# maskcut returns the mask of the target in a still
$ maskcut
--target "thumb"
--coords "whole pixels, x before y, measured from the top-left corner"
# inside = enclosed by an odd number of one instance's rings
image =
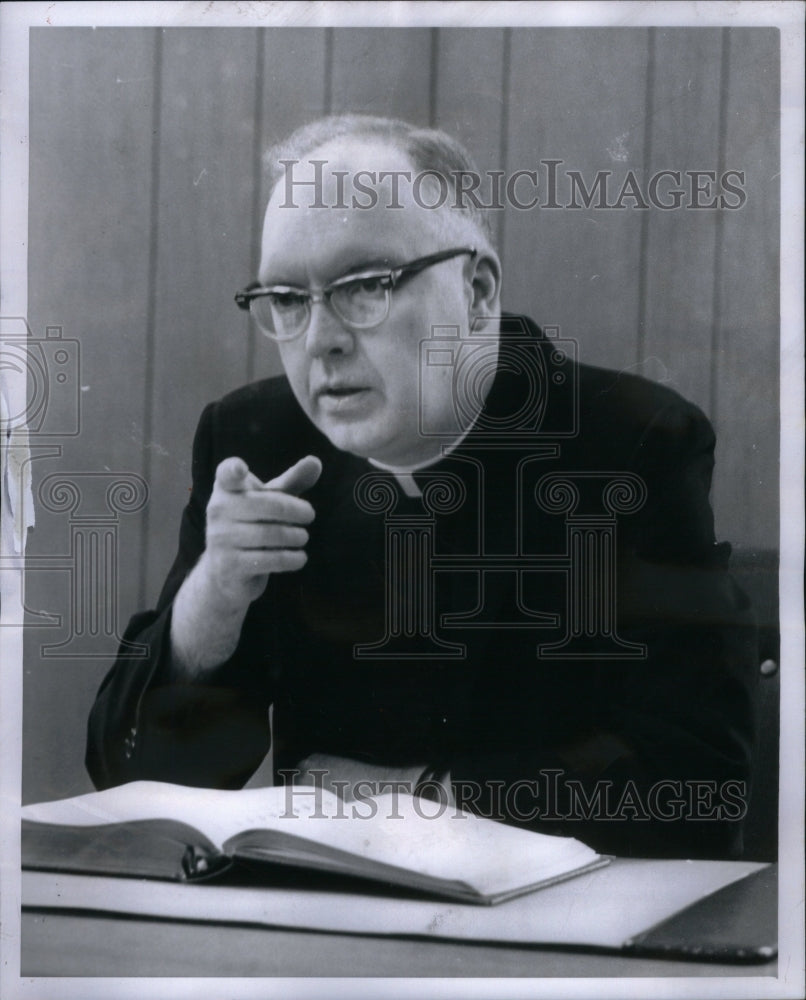
[[[223,460],[216,468],[216,483],[223,489],[229,492],[241,492],[250,488],[260,487],[261,483],[250,471],[246,462],[239,458],[234,456]]]
[[[266,488],[279,491],[298,496],[314,486],[320,477],[322,470],[322,463],[316,456],[308,455],[289,468],[279,476],[266,483]]]

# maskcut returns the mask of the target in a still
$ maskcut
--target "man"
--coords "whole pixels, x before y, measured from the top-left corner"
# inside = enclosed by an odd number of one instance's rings
[[[576,365],[526,318],[501,316],[501,267],[485,216],[463,186],[473,164],[447,135],[384,119],[345,116],[307,125],[276,150],[257,282],[237,296],[263,331],[277,341],[286,377],[255,383],[206,407],[194,442],[193,491],[181,525],[179,552],[155,610],[132,618],[117,662],[103,683],[90,718],[87,766],[98,787],[140,778],[239,788],[268,751],[270,705],[275,769],[318,768],[326,780],[405,780],[411,789],[440,780],[465,807],[499,818],[578,835],[598,848],[620,853],[714,855],[738,852],[752,736],[753,640],[746,604],[726,574],[728,547],[715,544],[709,498],[714,436],[703,414],[672,392],[632,376]],[[148,646],[147,658],[134,656],[130,642]]]

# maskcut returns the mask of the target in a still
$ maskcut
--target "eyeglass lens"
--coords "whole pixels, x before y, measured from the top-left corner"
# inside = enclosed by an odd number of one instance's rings
[[[388,290],[378,278],[368,278],[345,283],[327,292],[326,297],[335,313],[347,324],[359,328],[367,328],[381,323],[388,313]],[[311,295],[306,292],[295,293],[285,292],[270,294],[253,299],[250,304],[251,311],[259,325],[270,335],[280,339],[290,339],[302,333],[309,323],[311,311]]]

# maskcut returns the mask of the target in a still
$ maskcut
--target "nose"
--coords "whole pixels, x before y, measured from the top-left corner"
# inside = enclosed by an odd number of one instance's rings
[[[328,303],[321,301],[311,302],[311,313],[308,326],[305,335],[305,345],[307,353],[313,358],[319,358],[329,355],[351,353],[354,347],[354,334],[343,326],[340,320],[334,313]]]

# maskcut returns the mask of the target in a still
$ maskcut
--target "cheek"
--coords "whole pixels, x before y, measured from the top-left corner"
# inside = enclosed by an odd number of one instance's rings
[[[382,359],[378,356],[376,364],[384,379],[386,400],[394,402],[399,412],[408,423],[419,413],[428,425],[441,426],[445,423],[444,415],[454,414],[454,369],[452,365],[428,363],[429,345],[434,342],[443,348],[451,347],[455,341],[445,342],[440,336],[439,327],[447,326],[455,329],[456,323],[439,322],[443,311],[428,307],[414,308],[405,329],[397,331]],[[447,314],[456,315],[447,310]],[[438,328],[432,333],[432,327]]]
[[[434,366],[424,368],[418,388],[418,394],[420,398],[420,404],[425,413],[439,414],[453,411],[453,400],[454,390],[453,369],[448,366]]]
[[[421,372],[419,341],[412,344],[408,341],[404,348],[400,347],[387,353],[384,359],[377,366],[382,378],[387,403],[400,414],[401,419],[408,421],[416,411],[420,400],[422,379]]]
[[[300,404],[306,412],[311,408],[307,390],[308,384],[308,366],[303,359],[294,354],[281,351],[282,366],[291,387]]]
[[[411,324],[397,324],[380,329],[376,332],[368,331],[357,344],[352,359],[352,364],[356,369],[370,373],[383,385],[385,395],[400,398],[405,392],[404,387],[412,380],[406,377],[408,373],[417,370],[419,347]]]

